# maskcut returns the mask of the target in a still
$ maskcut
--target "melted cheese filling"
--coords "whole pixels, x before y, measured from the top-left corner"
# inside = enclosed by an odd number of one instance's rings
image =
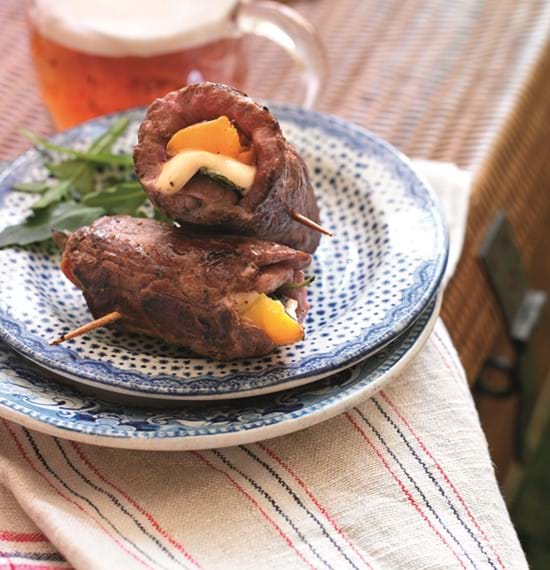
[[[250,189],[253,183],[256,171],[254,166],[247,165],[229,157],[201,150],[186,150],[180,152],[164,163],[155,185],[161,192],[174,193],[178,191],[202,168],[206,168],[218,173],[236,186],[242,189],[243,193]]]

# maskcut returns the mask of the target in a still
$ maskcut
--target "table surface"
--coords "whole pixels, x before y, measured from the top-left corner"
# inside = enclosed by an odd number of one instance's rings
[[[546,39],[550,18],[550,5],[542,0],[519,2],[512,0],[465,0],[449,2],[438,0],[388,0],[384,2],[373,0],[303,0],[289,3],[303,13],[314,25],[326,46],[329,62],[329,79],[319,102],[319,110],[341,116],[365,127],[388,140],[408,155],[456,162],[459,166],[474,167],[483,159],[512,107]],[[0,113],[3,135],[0,145],[0,158],[11,158],[29,145],[19,134],[22,125],[50,133],[52,129],[36,88],[28,48],[25,1],[4,0],[0,4],[0,20],[4,23],[0,46]],[[249,42],[253,52],[250,92],[257,96],[292,102],[295,75],[290,61],[278,48],[267,46],[263,40]]]
[[[521,203],[513,187],[504,188],[505,171],[494,152],[516,136],[509,126],[527,92],[548,87],[549,73],[540,73],[550,29],[550,3],[540,0],[466,0],[448,2],[440,0],[388,0],[382,3],[374,0],[303,0],[290,3],[312,22],[325,43],[329,61],[329,78],[317,107],[322,111],[335,114],[365,127],[390,141],[409,156],[451,161],[478,174],[474,188],[464,258],[446,296],[443,315],[470,377],[474,377],[502,322],[483,274],[475,261],[475,252],[497,203],[511,209],[521,245],[532,243],[548,215],[550,205],[546,199],[533,211],[525,212],[529,197],[537,189],[544,165],[537,166],[537,179],[526,185]],[[0,37],[0,124],[3,134],[0,144],[0,159],[11,158],[29,146],[19,133],[22,126],[46,134],[53,130],[36,88],[29,54],[25,2],[6,0],[0,3],[0,19],[3,31]],[[250,93],[256,96],[292,102],[296,78],[291,61],[277,48],[255,38],[248,41],[251,54]],[[540,96],[531,106],[543,106],[534,116],[531,128],[517,145],[533,156],[532,146],[549,137],[550,114],[546,98]],[[519,168],[515,174],[524,182],[528,174]],[[527,263],[534,252],[525,245]]]

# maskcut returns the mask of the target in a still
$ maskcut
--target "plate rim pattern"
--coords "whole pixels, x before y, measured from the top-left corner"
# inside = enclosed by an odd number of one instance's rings
[[[134,430],[116,431],[110,424],[84,426],[67,419],[57,419],[28,409],[7,399],[0,390],[0,417],[17,423],[31,429],[54,436],[89,444],[128,449],[177,451],[241,445],[287,434],[315,425],[351,408],[380,390],[393,378],[405,368],[427,342],[439,316],[442,294],[439,295],[407,333],[395,350],[391,350],[373,371],[363,376],[359,375],[353,383],[325,399],[306,406],[296,411],[291,411],[276,420],[271,419],[251,421],[237,427],[218,426],[206,429],[175,427],[169,431],[139,431]],[[316,385],[309,385],[307,389],[314,390]],[[2,372],[0,368],[0,380],[4,380]],[[59,414],[59,406],[55,408]],[[371,358],[381,358],[376,355]]]

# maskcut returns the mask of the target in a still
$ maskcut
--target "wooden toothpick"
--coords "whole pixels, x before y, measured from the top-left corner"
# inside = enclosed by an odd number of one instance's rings
[[[108,325],[124,316],[118,311],[115,311],[104,315],[104,316],[89,322],[67,333],[63,334],[59,337],[49,342],[50,345],[57,345],[61,343],[85,334],[91,331]]]
[[[303,215],[293,211],[289,211],[289,216],[295,221],[313,230],[328,236],[331,237],[333,236],[332,232],[324,228],[309,218]]]

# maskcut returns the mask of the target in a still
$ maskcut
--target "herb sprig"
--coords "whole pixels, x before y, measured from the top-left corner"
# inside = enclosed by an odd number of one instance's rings
[[[302,281],[300,282],[290,282],[285,284],[280,288],[283,289],[297,289],[307,287],[312,284],[315,280],[315,276],[309,276]]]
[[[111,148],[128,127],[128,118],[122,118],[116,122],[84,151],[77,150],[51,143],[26,130],[24,134],[49,159],[45,165],[51,176],[44,182],[21,182],[13,185],[13,191],[36,194],[38,199],[31,205],[31,213],[22,223],[5,228],[0,234],[0,247],[15,245],[25,245],[50,239],[51,229],[71,231],[88,224],[105,214],[126,214],[134,216],[148,216],[144,208],[147,198],[140,185],[133,175],[133,160],[130,154],[114,154]],[[51,162],[52,152],[67,156],[65,160]],[[155,212],[154,216],[160,220],[161,215]]]

